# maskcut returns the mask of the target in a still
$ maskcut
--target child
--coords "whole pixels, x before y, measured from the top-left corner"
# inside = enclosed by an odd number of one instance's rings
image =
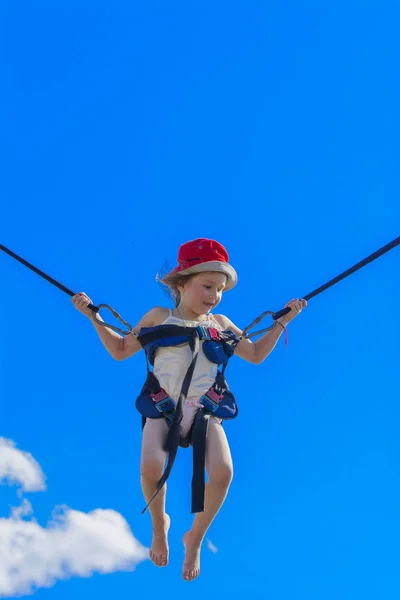
[[[178,266],[160,281],[169,288],[175,299],[174,311],[157,305],[143,316],[131,334],[124,338],[98,323],[88,305],[92,302],[85,293],[76,294],[72,299],[74,306],[91,320],[103,344],[114,359],[123,360],[138,352],[142,347],[138,338],[140,330],[168,324],[194,328],[198,325],[220,331],[232,331],[238,338],[243,332],[224,315],[214,315],[210,312],[220,303],[223,293],[233,288],[237,282],[237,274],[228,261],[228,255],[224,247],[216,241],[202,238],[182,244],[178,253]],[[200,553],[202,542],[209,527],[225,500],[232,477],[233,471],[231,455],[227,439],[220,419],[212,416],[208,420],[206,439],[205,462],[208,480],[205,490],[205,510],[196,514],[191,530],[184,535],[185,556],[182,575],[187,582],[198,577],[200,572]],[[146,502],[150,502],[161,478],[167,457],[165,446],[169,428],[166,418],[147,418],[143,428],[141,466],[141,485]],[[153,371],[164,391],[177,403],[182,389],[182,385],[192,358],[192,350],[186,345],[157,348]],[[201,343],[194,370],[185,399],[180,427],[181,440],[188,436],[197,412],[203,407],[199,401],[215,381],[218,366],[206,358]],[[297,316],[307,304],[305,300],[295,299],[286,304],[292,309],[289,313],[277,321],[277,325],[253,343],[245,338],[236,345],[235,352],[240,358],[259,365],[274,348],[287,323]],[[153,534],[150,557],[157,566],[166,566],[168,562],[168,543],[167,539],[170,520],[165,511],[166,486],[165,483],[149,506],[152,522]]]

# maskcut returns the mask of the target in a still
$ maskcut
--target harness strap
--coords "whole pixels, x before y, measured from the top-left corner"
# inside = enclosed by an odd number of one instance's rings
[[[200,340],[206,340],[220,341],[224,344],[235,343],[236,337],[231,331],[221,332],[215,328],[205,328],[201,326],[193,328],[184,328],[174,325],[163,325],[156,328],[142,328],[138,340],[143,347],[162,338],[169,337],[182,336],[183,331],[188,337],[187,341],[192,353],[192,360],[184,377],[178,401],[174,408],[166,412],[159,409],[166,408],[170,399],[164,390],[162,390],[157,381],[156,391],[150,394],[153,401],[168,422],[169,428],[164,449],[168,456],[164,472],[157,486],[155,493],[142,512],[143,514],[156,497],[168,479],[174,464],[179,446],[186,447],[191,443],[193,447],[192,508],[192,512],[202,512],[204,508],[206,439],[209,415],[204,414],[204,409],[211,413],[217,410],[226,387],[222,382],[228,361],[225,360],[214,384],[200,400],[204,407],[197,412],[189,434],[185,440],[181,439],[180,427],[183,417],[184,406],[194,371],[200,347]],[[148,377],[154,377],[150,367],[148,354],[146,351],[146,366]]]
[[[148,344],[163,338],[173,337],[179,335],[184,335],[191,336],[195,333],[196,329],[195,327],[182,327],[177,325],[171,324],[167,324],[165,325],[160,325],[156,327],[142,328],[137,338],[139,342],[143,347]]]
[[[215,328],[205,327],[200,325],[196,327],[182,326],[171,324],[163,324],[158,326],[149,328],[142,328],[137,338],[139,342],[143,347],[150,343],[169,337],[176,337],[184,336],[191,337],[196,333],[201,340],[209,340],[220,341],[226,337],[230,339],[231,335],[226,336],[227,332],[222,332]]]
[[[200,344],[198,336],[195,333],[189,341],[189,345],[192,351],[192,360],[183,381],[178,401],[175,408],[175,412],[169,428],[166,443],[164,448],[168,455],[167,463],[163,474],[159,482],[155,493],[142,512],[143,514],[156,497],[166,482],[171,472],[175,460],[179,445],[180,439],[180,426],[183,416],[183,408],[190,386],[197,360]]]
[[[191,441],[193,449],[193,464],[192,487],[192,504],[191,513],[204,512],[205,486],[205,465],[206,447],[207,431],[209,419],[201,408],[196,414],[192,430],[192,437]]]

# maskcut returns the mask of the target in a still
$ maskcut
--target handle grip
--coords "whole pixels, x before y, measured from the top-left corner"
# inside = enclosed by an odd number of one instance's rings
[[[291,308],[290,307],[286,307],[275,313],[274,314],[272,317],[275,321],[289,313],[291,310]]]

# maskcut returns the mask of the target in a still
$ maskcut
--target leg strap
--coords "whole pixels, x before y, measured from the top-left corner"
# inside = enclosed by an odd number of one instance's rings
[[[193,466],[192,489],[192,513],[204,512],[205,490],[205,463],[206,451],[207,429],[210,416],[205,416],[203,409],[199,409],[196,415],[192,430],[191,442],[193,447]]]

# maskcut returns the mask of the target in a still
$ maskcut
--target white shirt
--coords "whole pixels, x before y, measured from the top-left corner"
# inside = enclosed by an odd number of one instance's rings
[[[178,401],[183,381],[192,359],[192,353],[188,343],[179,346],[159,347],[156,352],[153,371],[161,386],[176,403]],[[208,360],[205,355],[202,349],[203,341],[200,341],[200,347],[193,375],[187,396],[187,400],[191,400],[199,406],[198,400],[205,394],[214,383],[218,369],[218,365]],[[217,328],[220,332],[222,329],[220,325],[210,313],[207,319],[201,322],[181,319],[172,315],[170,310],[169,315],[161,324],[173,324],[181,326],[192,327],[200,326]]]

